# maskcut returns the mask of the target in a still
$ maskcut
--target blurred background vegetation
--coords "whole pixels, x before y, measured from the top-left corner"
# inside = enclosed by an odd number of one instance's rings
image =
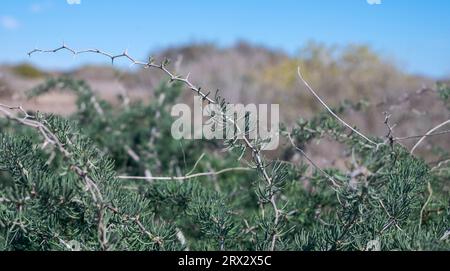
[[[230,47],[219,47],[212,43],[194,43],[166,48],[150,53],[157,61],[166,57],[170,58],[172,67],[181,74],[190,73],[193,82],[207,89],[219,89],[228,101],[244,103],[281,103],[281,120],[289,126],[300,117],[308,118],[321,109],[299,81],[297,75],[297,67],[300,66],[306,79],[331,106],[337,106],[343,101],[363,102],[364,107],[362,112],[348,111],[344,118],[365,132],[381,137],[385,135],[384,112],[392,114],[391,122],[396,124],[394,132],[398,137],[422,134],[448,118],[448,112],[444,103],[435,100],[439,86],[448,82],[449,78],[436,79],[406,73],[402,67],[394,58],[380,54],[367,45],[350,44],[345,46],[336,46],[312,41],[307,43],[294,55],[241,41]],[[28,63],[0,66],[0,96],[2,101],[14,104],[23,104],[27,109],[68,115],[76,111],[75,96],[70,93],[52,92],[33,99],[27,99],[24,92],[52,77],[65,75],[84,80],[92,87],[94,93],[114,105],[122,103],[123,99],[148,103],[154,98],[154,91],[165,77],[160,71],[120,69],[109,65],[90,65],[67,71],[50,70],[42,71]],[[341,150],[335,143],[322,141],[321,144],[307,150],[322,166],[339,166],[339,157]],[[432,145],[424,145],[419,152],[423,157],[432,162],[435,156]],[[444,136],[433,138],[432,144],[449,147],[448,139]],[[182,92],[181,102],[192,103],[191,92]],[[403,142],[407,146],[411,146],[415,141]]]

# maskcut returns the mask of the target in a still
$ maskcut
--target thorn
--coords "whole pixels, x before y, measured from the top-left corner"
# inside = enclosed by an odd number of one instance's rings
[[[203,101],[205,101],[211,93],[212,92],[208,92],[207,94],[203,96]]]
[[[148,60],[148,66],[149,66],[154,63],[154,57],[152,56],[150,56]]]
[[[170,64],[170,60],[167,58],[165,58],[162,64],[162,66],[165,66]]]
[[[215,92],[215,97],[216,101],[220,96],[219,95],[219,90],[218,88]]]

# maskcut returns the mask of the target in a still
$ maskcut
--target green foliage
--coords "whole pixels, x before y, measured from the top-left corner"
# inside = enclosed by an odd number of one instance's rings
[[[91,141],[74,128],[76,125],[65,120],[51,116],[37,116],[42,119],[61,141],[71,155],[65,158],[59,157],[49,166],[45,159],[46,155],[31,141],[9,135],[1,135],[2,153],[0,158],[0,170],[6,173],[2,179],[2,189],[0,195],[2,200],[0,224],[2,233],[2,250],[58,250],[71,249],[66,244],[78,244],[82,250],[113,249],[123,250],[132,247],[137,250],[180,249],[178,242],[174,243],[174,229],[166,225],[162,226],[153,219],[153,215],[144,208],[148,204],[147,200],[137,194],[122,188],[113,169],[113,163],[94,146]],[[75,166],[79,167],[97,186],[103,198],[100,203],[92,197],[91,193],[73,170]],[[100,243],[100,212],[107,224],[108,243]],[[145,233],[135,222],[136,217],[140,218],[150,234]],[[104,206],[117,211],[109,212]]]
[[[14,67],[13,71],[16,75],[29,79],[35,79],[40,78],[44,76],[44,73],[35,67],[30,64],[25,63]]]
[[[437,88],[439,95],[441,99],[441,100],[448,106],[446,107],[450,109],[450,88],[447,84],[439,83],[438,85],[437,83]]]
[[[56,116],[37,114],[35,119],[45,124],[60,141],[68,155],[51,146],[43,147],[44,138],[36,131],[9,120],[0,120],[0,249],[7,250],[268,250],[444,250],[450,250],[450,239],[445,237],[450,225],[449,194],[445,184],[450,169],[444,165],[438,170],[432,170],[421,160],[412,156],[401,146],[380,144],[377,148],[371,147],[354,133],[350,133],[328,114],[323,112],[308,120],[300,119],[292,130],[283,127],[283,133],[291,135],[297,146],[303,147],[313,140],[319,140],[325,137],[333,139],[344,145],[352,161],[351,173],[329,168],[324,170],[337,181],[339,187],[332,186],[328,178],[318,170],[309,174],[307,165],[268,159],[258,163],[248,157],[248,146],[239,141],[217,142],[174,140],[170,133],[171,123],[170,108],[176,101],[181,89],[179,84],[160,84],[151,103],[136,102],[116,107],[97,98],[86,83],[68,78],[56,78],[48,81],[30,92],[30,98],[56,89],[74,92],[77,96],[78,111],[67,119]],[[119,179],[118,175],[184,176],[191,172],[204,172],[240,166],[246,160],[255,167],[254,171],[234,172],[182,180],[167,180],[135,181]],[[362,105],[345,103],[335,112],[340,112],[349,108],[357,109]],[[292,146],[286,145],[283,153],[292,152]],[[262,167],[270,177],[270,183],[264,178]],[[91,180],[99,190],[92,189],[87,181]],[[227,153],[222,152],[224,145],[228,149]],[[261,142],[253,142],[257,148]],[[382,139],[372,138],[381,143]]]

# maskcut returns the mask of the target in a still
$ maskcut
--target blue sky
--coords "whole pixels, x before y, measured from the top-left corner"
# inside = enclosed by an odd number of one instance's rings
[[[98,47],[113,52],[121,52],[126,48],[135,56],[145,59],[150,51],[170,45],[207,41],[223,46],[231,45],[237,40],[246,40],[257,44],[284,50],[293,54],[306,42],[312,40],[329,44],[345,45],[350,43],[367,44],[386,57],[395,59],[401,67],[408,71],[437,77],[450,75],[450,0],[382,0],[380,5],[369,5],[366,0],[227,0],[220,1],[180,0],[163,1],[145,0],[81,0],[81,4],[68,5],[68,0],[2,0],[0,4],[0,63],[29,61],[45,68],[69,68],[90,62],[103,63],[107,61],[96,56],[80,56],[75,59],[67,54],[41,55],[28,59],[26,52],[35,47],[52,48],[59,46],[63,41],[76,48]]]

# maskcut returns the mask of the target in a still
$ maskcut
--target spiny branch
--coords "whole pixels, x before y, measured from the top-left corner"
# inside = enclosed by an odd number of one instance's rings
[[[159,64],[155,64],[154,59],[150,58],[147,62],[138,61],[134,58],[129,55],[127,49],[121,54],[114,55],[105,51],[97,49],[75,50],[65,44],[57,48],[48,50],[38,49],[39,48],[34,49],[27,54],[31,57],[34,53],[55,53],[64,50],[68,51],[74,55],[78,55],[88,53],[100,54],[111,59],[113,64],[116,59],[123,58],[128,59],[133,65],[137,65],[146,68],[155,68],[163,71],[170,77],[171,81],[176,81],[180,82],[184,84],[190,89],[202,97],[202,99],[212,104],[217,104],[217,102],[209,97],[210,92],[206,94],[202,92],[200,87],[195,86],[189,79],[189,74],[184,78],[169,71],[166,66],[168,62],[167,59]],[[251,151],[254,157],[255,162],[257,166],[262,172],[265,179],[267,183],[271,184],[271,179],[267,173],[263,164],[262,159],[259,152],[256,147],[252,144],[248,138],[244,136],[243,139],[246,145]],[[238,130],[240,133],[240,129],[237,124],[233,120],[226,116],[227,121],[230,121]]]
[[[169,76],[171,81],[177,81],[182,83],[189,87],[193,91],[203,98],[202,99],[212,104],[216,104],[216,101],[207,96],[210,94],[205,94],[200,87],[196,87],[194,84],[189,81],[189,75],[184,78],[169,71],[166,66],[168,63],[167,59],[159,64],[155,63],[153,58],[149,58],[148,62],[139,61],[129,55],[127,50],[120,54],[114,55],[110,53],[97,49],[76,50],[64,44],[62,46],[55,49],[48,50],[38,49],[39,48],[34,49],[27,54],[31,57],[34,53],[55,53],[64,50],[68,51],[74,55],[77,55],[89,53],[99,54],[104,56],[110,58],[112,63],[117,59],[124,58],[130,61],[132,65],[140,66],[146,68],[154,68],[158,69],[162,71]]]
[[[210,98],[209,96],[211,92],[206,93],[202,92],[201,88],[194,85],[189,79],[189,75],[184,78],[170,71],[166,67],[169,62],[166,58],[161,64],[155,64],[153,57],[146,62],[139,61],[129,55],[126,49],[122,54],[114,55],[98,49],[75,50],[65,44],[57,48],[49,50],[37,49],[32,50],[27,54],[31,57],[34,53],[55,53],[62,50],[68,51],[74,55],[78,55],[86,53],[93,53],[102,55],[111,59],[112,64],[117,59],[124,58],[130,61],[133,65],[137,65],[146,68],[154,68],[162,71],[169,76],[171,81],[181,82],[194,92],[198,94],[203,100],[211,104],[218,104],[218,102]],[[256,165],[256,167],[261,173],[268,186],[272,185],[273,180],[266,171],[266,167],[263,161],[260,150],[255,146],[251,142],[245,135],[242,139],[247,147],[251,150],[253,160]],[[275,200],[275,195],[272,196],[271,203],[274,209],[275,216],[274,221],[275,225],[279,224],[280,214],[280,210],[276,207]],[[238,133],[242,132],[236,122],[228,116],[225,116],[226,120],[233,124],[237,128]],[[271,250],[275,250],[275,245],[278,235],[274,232]]]

